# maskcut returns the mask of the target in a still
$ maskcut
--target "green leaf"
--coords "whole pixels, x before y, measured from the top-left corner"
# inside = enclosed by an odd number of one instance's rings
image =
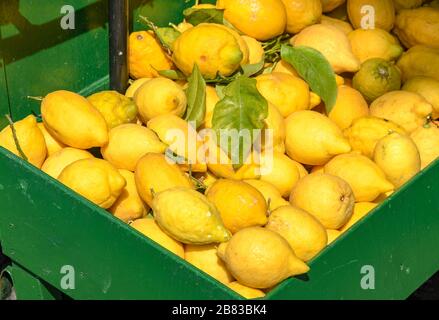
[[[302,78],[310,85],[311,90],[320,96],[325,103],[327,112],[330,113],[336,102],[338,92],[338,88],[336,82],[335,74],[330,64],[324,56],[318,51],[312,48],[303,46],[293,47],[289,45],[283,45],[281,51],[282,59],[291,64]]]
[[[178,31],[171,27],[165,27],[163,28],[157,28],[155,32],[156,32],[157,36],[160,38],[162,43],[168,48],[172,48],[174,41],[182,34]]]
[[[197,129],[201,125],[204,119],[206,111],[206,83],[199,69],[197,64],[195,64],[191,75],[188,79],[188,88],[186,92],[188,102],[188,106],[185,119],[187,121],[195,121]]]
[[[216,91],[217,94],[220,100],[224,98],[225,96],[224,89],[225,91],[226,85],[217,84],[215,87]]]
[[[250,77],[260,72],[263,68],[265,64],[265,58],[264,56],[260,62],[255,64],[251,64],[243,65],[242,68],[242,75],[245,77]]]
[[[219,140],[218,144],[229,155],[234,165],[241,166],[244,162],[251,149],[254,140],[258,137],[253,130],[258,129],[260,130],[264,128],[264,121],[268,115],[268,103],[264,97],[258,91],[256,85],[256,80],[244,77],[239,77],[227,86],[224,90],[224,98],[219,101],[215,107],[212,121],[213,127]],[[229,140],[228,137],[234,137]]]
[[[173,80],[186,80],[186,79],[185,75],[181,72],[177,70],[156,70],[159,74],[160,75],[166,78]]]
[[[174,28],[159,28],[150,20],[146,17],[141,15],[139,17],[142,23],[143,22],[144,23],[152,30],[159,41],[162,47],[167,51],[168,55],[172,55],[172,42],[170,45],[170,42],[175,35],[176,34],[171,33],[171,31],[165,29],[171,29],[175,32],[179,32],[178,31],[173,29]]]
[[[223,9],[211,8],[196,8],[192,7],[184,10],[183,14],[185,18],[186,22],[190,23],[195,26],[201,23],[212,23],[221,24],[223,23],[224,11]]]

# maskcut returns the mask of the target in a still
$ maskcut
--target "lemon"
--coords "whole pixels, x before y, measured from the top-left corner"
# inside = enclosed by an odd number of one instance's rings
[[[328,244],[328,245],[335,241],[341,234],[341,232],[337,230],[331,229],[327,229],[326,232],[327,232]]]
[[[299,170],[296,163],[284,154],[276,152],[272,153],[264,153],[261,158],[261,180],[270,183],[275,186],[280,193],[283,197],[287,197],[290,193],[294,186],[300,178]]]
[[[365,19],[365,12],[374,18],[374,25],[368,27],[372,28],[380,28],[389,31],[393,28],[395,20],[395,9],[394,5],[393,0],[348,0],[347,3],[347,7],[349,18],[351,22],[355,29],[366,28],[362,23],[364,20],[369,21],[369,19]],[[365,6],[373,7],[374,11],[365,10]]]
[[[224,18],[241,32],[260,41],[263,41],[271,39],[284,33],[287,21],[287,16],[285,8],[281,0],[258,0],[248,1],[218,0],[217,3],[218,8],[224,9]]]
[[[193,25],[187,22],[182,22],[177,25],[177,30],[182,33],[189,29],[194,27]]]
[[[14,123],[14,127],[19,146],[30,163],[39,168],[40,168],[46,158],[47,152],[45,139],[43,134],[37,125],[36,118],[32,115],[30,115],[25,118]],[[17,149],[11,127],[7,125],[0,133],[0,146],[8,150],[21,158],[20,152]]]
[[[366,116],[368,116],[369,112],[368,104],[367,103],[359,91],[344,85],[338,87],[338,91],[336,103],[331,111],[328,116],[329,118],[337,124],[340,129],[345,129],[351,126],[354,120]]]
[[[360,220],[364,217],[378,205],[377,203],[367,202],[357,202],[354,207],[354,211],[352,216],[346,224],[341,228],[339,230],[342,234],[348,230]]]
[[[300,179],[301,178],[302,178],[308,175],[309,173],[305,167],[300,163],[296,161],[292,160],[294,164],[295,164],[298,169]]]
[[[362,117],[354,121],[352,125],[344,131],[345,136],[347,137],[351,146],[354,151],[358,151],[369,158],[373,158],[373,154],[377,143],[380,139],[393,132],[404,134],[406,133],[403,128],[391,121],[375,117],[368,116],[366,117]]]
[[[104,159],[108,161],[116,167],[120,169],[125,169],[130,171],[134,171],[137,163],[141,157],[148,153],[164,153],[167,147],[164,143],[161,142],[157,136],[152,130],[136,124],[126,124],[113,128],[109,133],[109,143],[101,148],[101,153]]]
[[[320,165],[316,166],[313,166],[311,170],[311,173],[324,173],[324,165]]]
[[[291,44],[295,46],[307,46],[316,49],[322,53],[331,65],[335,73],[352,72],[358,71],[360,67],[360,62],[354,55],[348,38],[346,34],[338,28],[331,25],[323,24],[318,24],[307,27],[291,40]]]
[[[417,45],[424,45],[439,49],[439,9],[431,7],[423,7],[410,10],[401,10],[396,17],[395,28],[394,32],[397,34],[403,44],[408,48]]]
[[[325,229],[323,226],[317,219],[307,212],[299,208],[291,206],[284,206],[277,209],[271,213],[266,228],[276,232],[286,239],[298,258],[304,261],[309,261],[314,258],[317,254],[327,246],[327,234]]]
[[[421,6],[425,0],[393,0],[396,10],[399,11],[403,9],[411,9],[416,8]]]
[[[261,62],[264,57],[265,53],[261,43],[257,40],[251,37],[243,35],[241,37],[247,45],[249,53],[248,64],[257,64]]]
[[[267,204],[262,194],[257,189],[246,183],[241,181],[225,179],[220,179],[213,184],[207,191],[206,195],[208,200],[218,209],[225,226],[233,234],[244,228],[255,226],[264,226],[267,222]]]
[[[293,114],[286,119],[286,144],[287,154],[294,160],[306,165],[322,165],[329,161],[334,156],[340,154],[349,152],[351,148],[348,142],[344,137],[341,130],[330,119],[323,115],[313,111],[300,111]]]
[[[286,10],[287,16],[287,25],[286,29],[288,33],[292,34],[296,34],[302,30],[306,27],[320,22],[322,14],[322,5],[320,0],[282,0]]]
[[[151,207],[153,197],[152,192],[157,193],[176,187],[180,187],[195,188],[190,180],[178,166],[166,159],[165,155],[154,153],[148,153],[138,161],[135,172],[135,179],[138,192],[142,199]]]
[[[218,24],[200,24],[182,33],[173,44],[173,58],[174,62],[181,71],[187,75],[191,74],[195,64],[197,64],[203,76],[207,79],[215,79],[217,75],[224,76],[228,76],[235,72],[239,67],[244,57],[244,54],[241,49],[238,41],[235,36],[225,27]]]
[[[285,138],[286,134],[285,129],[285,122],[283,116],[275,106],[270,103],[268,105],[268,117],[264,120],[265,124],[265,127],[262,133],[261,144],[262,150],[273,150],[281,153],[285,153]]]
[[[355,201],[353,191],[346,181],[334,175],[317,173],[312,173],[299,181],[290,194],[290,204],[304,210],[311,214],[327,229],[338,229],[348,221],[352,214]]]
[[[129,98],[133,99],[136,91],[144,84],[153,78],[141,78],[132,82],[126,91],[125,96]]]
[[[59,181],[68,187],[102,208],[107,209],[113,205],[122,192],[126,185],[126,181],[119,171],[108,162],[104,160],[93,158],[89,158],[76,161],[72,163],[63,169],[58,178]]]
[[[409,133],[410,133],[426,123],[427,119],[433,111],[433,107],[420,95],[415,93],[403,91],[393,91],[382,96],[373,102],[370,107],[370,115],[392,121],[404,128]]]
[[[388,61],[392,61],[398,59],[404,51],[396,37],[395,37],[388,32],[382,29],[377,28],[375,29],[358,29],[352,32],[348,35],[352,48],[354,54],[359,60],[362,63],[372,58],[380,58]]]
[[[186,95],[181,87],[171,80],[164,78],[155,78],[142,85],[135,93],[134,100],[138,108],[140,119],[146,124],[147,122],[155,117],[166,114],[172,114],[180,117],[186,112],[187,100]]]
[[[206,86],[206,109],[204,121],[204,127],[207,128],[212,128],[212,121],[214,110],[216,105],[220,100],[217,93],[215,88],[211,86],[207,85],[209,86]]]
[[[213,244],[200,246],[198,245],[185,245],[185,253],[184,257],[186,261],[208,274],[217,280],[225,284],[232,282],[233,278],[226,268],[223,261],[218,257],[217,252],[217,247]]]
[[[140,197],[137,190],[135,180],[134,174],[127,170],[119,170],[119,172],[126,181],[126,185],[121,194],[116,201],[109,210],[114,216],[120,219],[125,222],[133,221],[134,220],[139,219],[147,215],[148,207],[144,203]]]
[[[235,281],[228,284],[227,285],[228,287],[242,296],[247,299],[253,299],[262,298],[266,295],[263,291],[245,286],[236,281]]]
[[[432,123],[430,123],[415,130],[411,135],[412,140],[414,141],[417,147],[420,154],[421,160],[421,168],[424,169],[433,162],[439,157],[439,128]]]
[[[324,170],[325,173],[340,177],[348,183],[352,189],[355,197],[356,202],[372,202],[381,194],[394,190],[394,185],[387,180],[383,171],[370,159],[358,153],[354,152],[353,153],[340,155],[336,157],[326,164]]]
[[[343,32],[347,35],[353,31],[353,29],[351,25],[347,22],[342,20],[323,15],[321,19],[321,24],[326,25],[331,25],[337,28]]]
[[[137,219],[129,225],[161,246],[165,248],[179,257],[184,258],[185,253],[183,244],[175,240],[160,229],[160,228],[154,220],[149,218],[145,218],[141,219]]]
[[[214,184],[218,179],[214,174],[209,171],[205,171],[207,172],[197,173],[195,173],[195,177],[200,181],[208,188]]]
[[[111,129],[122,124],[131,123],[135,123],[137,120],[137,108],[134,102],[129,98],[115,91],[102,91],[92,95],[87,98],[90,103],[101,113],[106,121],[108,128]]]
[[[273,73],[285,73],[295,77],[300,77],[296,70],[294,68],[291,64],[282,59],[274,66]]]
[[[414,77],[408,80],[403,86],[402,90],[407,91],[413,92],[418,94],[425,98],[427,102],[429,102],[433,107],[433,119],[439,119],[439,80],[429,77],[421,76],[417,76],[419,77]]]
[[[43,134],[47,150],[47,157],[51,156],[52,155],[62,149],[66,147],[63,143],[57,140],[48,132],[43,123],[37,123],[38,128],[40,129],[42,134]]]
[[[290,204],[284,199],[280,193],[273,184],[261,180],[251,179],[249,180],[244,180],[245,183],[247,183],[257,189],[263,196],[269,206],[268,208],[271,212],[275,210],[280,207],[285,206]]]
[[[44,124],[48,132],[59,141],[69,146],[80,149],[88,149],[94,147],[100,147],[104,145],[108,142],[108,128],[104,118],[96,108],[85,98],[75,93],[67,91],[56,91],[47,95],[43,100],[41,106],[41,112]]]
[[[160,42],[156,39],[152,32],[144,31],[130,33],[129,40],[129,70],[131,77],[135,79],[146,78],[153,78],[159,76],[158,71],[173,69],[173,63],[161,46]]]
[[[402,72],[403,80],[404,82],[413,77],[418,76],[428,76],[434,78],[439,81],[439,75],[437,71],[439,68],[439,49],[432,48],[427,46],[418,45],[413,47],[406,51],[398,61],[397,66]]]
[[[399,188],[407,182],[421,170],[421,161],[419,152],[416,145],[410,137],[406,135],[402,135],[398,133],[392,133],[380,140],[377,144],[374,153],[374,161],[383,171],[386,175],[388,180],[397,188]]]
[[[93,155],[87,151],[79,149],[71,148],[72,147],[67,147],[60,150],[47,158],[43,164],[41,168],[42,171],[56,179],[57,179],[59,175],[63,170],[66,167],[72,163],[79,160],[93,158]]]
[[[221,244],[218,249],[218,254],[225,263],[228,269],[236,280],[246,286],[259,289],[265,289],[270,288],[290,277],[308,272],[309,268],[305,263],[295,256],[294,252],[286,240],[281,236],[275,232],[261,227],[253,227],[244,229],[235,234],[228,243]]]
[[[283,117],[287,117],[294,112],[301,110],[307,110],[316,106],[311,104],[311,93],[308,84],[300,78],[284,73],[272,73],[270,74],[264,74],[257,77],[257,89],[266,100],[277,108]]]
[[[214,205],[209,202],[205,196],[196,191],[186,187],[176,187],[157,193],[154,197],[152,204],[155,220],[162,229],[172,237],[177,240],[186,244],[194,244],[201,245],[228,241],[230,238],[230,232],[225,228],[218,212]]]
[[[218,24],[215,26],[218,26],[222,28],[232,34],[237,42],[241,51],[243,55],[243,57],[241,61],[241,65],[245,65],[249,63],[249,59],[250,49],[248,45],[246,40],[234,29],[231,27],[226,26],[222,24]],[[257,61],[260,62],[260,61],[261,60]]]
[[[347,1],[345,0],[321,0],[323,12],[328,12],[332,11],[337,8],[344,4]]]

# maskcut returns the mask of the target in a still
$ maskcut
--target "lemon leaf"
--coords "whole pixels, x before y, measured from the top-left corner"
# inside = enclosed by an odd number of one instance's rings
[[[194,64],[193,70],[191,75],[188,79],[188,87],[186,92],[188,103],[185,120],[189,122],[192,121],[196,122],[197,129],[202,123],[204,119],[206,110],[206,83],[201,73],[197,64]]]
[[[247,64],[242,66],[242,72],[244,77],[249,77],[254,75],[260,72],[263,68],[265,64],[265,58],[263,57],[259,63],[253,64]]]
[[[256,80],[245,77],[239,77],[228,85],[223,91],[224,97],[216,104],[213,115],[212,124],[218,139],[218,144],[230,157],[235,168],[241,166],[244,162],[252,147],[254,140],[258,137],[256,129],[262,130],[264,127],[264,121],[268,115],[268,102],[258,91],[256,85]]]
[[[163,28],[156,28],[155,32],[164,46],[170,50],[171,50],[172,46],[174,42],[181,34],[179,31],[174,29],[174,28],[169,27],[165,27]]]
[[[159,74],[160,75],[166,78],[173,80],[186,80],[186,78],[184,74],[179,71],[175,70],[156,70]]]
[[[293,47],[289,45],[282,45],[281,52],[282,59],[292,65],[298,73],[309,85],[312,91],[319,95],[321,97],[325,104],[327,112],[330,113],[336,102],[338,90],[336,82],[335,74],[330,64],[324,56],[318,51],[309,47],[301,46]]]
[[[201,23],[212,23],[221,24],[223,23],[224,11],[223,9],[209,8],[196,8],[192,7],[182,11],[186,21],[187,22],[195,26]]]

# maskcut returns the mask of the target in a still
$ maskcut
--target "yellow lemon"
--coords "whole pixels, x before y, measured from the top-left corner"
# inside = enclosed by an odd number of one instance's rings
[[[404,82],[413,77],[418,76],[428,76],[434,78],[439,81],[439,74],[437,71],[439,68],[439,49],[432,48],[428,46],[417,45],[413,47],[406,51],[398,61],[397,66],[402,72],[402,77]]]
[[[135,79],[146,78],[153,78],[159,76],[158,71],[173,69],[173,64],[171,60],[167,55],[167,54],[161,46],[160,42],[155,38],[152,32],[144,31],[130,33],[129,40],[129,70],[131,77]]]
[[[257,40],[251,37],[243,35],[241,37],[247,45],[249,53],[248,64],[257,64],[261,62],[264,57],[265,53],[261,43]]]
[[[348,35],[352,48],[354,54],[359,60],[362,63],[372,58],[381,58],[387,61],[390,61],[398,59],[404,51],[396,37],[395,37],[388,32],[382,29],[377,28],[375,29],[358,29],[352,32]]]
[[[144,84],[153,78],[141,78],[132,82],[126,91],[125,96],[129,98],[133,99],[136,91]]]
[[[56,179],[57,179],[59,175],[63,170],[66,167],[72,163],[79,160],[93,158],[93,155],[87,151],[79,149],[71,148],[72,147],[67,147],[60,150],[47,158],[43,164],[41,168],[42,171]]]
[[[282,59],[277,63],[276,64],[273,70],[273,73],[285,73],[295,77],[300,77],[296,70],[294,68],[291,64]]]
[[[157,193],[152,201],[152,207],[157,224],[167,233],[175,239],[186,244],[191,244],[202,245],[228,241],[231,236],[230,232],[225,228],[221,219],[220,215],[214,205],[210,203],[204,195],[194,190],[184,187],[176,187]]]
[[[391,121],[371,116],[362,117],[354,121],[352,125],[344,131],[344,133],[348,140],[354,151],[358,151],[367,157],[372,158],[377,142],[382,138],[390,133],[395,132],[402,134],[406,133],[403,128]]]
[[[219,0],[217,3],[218,8],[224,9],[224,18],[241,32],[260,41],[263,41],[271,39],[284,33],[286,27],[287,17],[285,7],[281,0],[246,0],[242,1],[228,0]]]
[[[351,32],[353,31],[353,30],[352,26],[348,22],[338,19],[323,15],[321,19],[321,24],[326,25],[331,25],[337,28],[343,32],[347,35]]]
[[[395,20],[395,9],[394,5],[393,0],[347,0],[347,7],[349,18],[351,22],[355,29],[364,28],[362,29],[371,28],[380,28],[389,31],[393,28]],[[371,20],[375,21],[373,25],[369,25],[370,23]],[[369,23],[368,25],[363,25],[365,21]],[[370,8],[374,10],[368,9]]]
[[[263,291],[245,286],[236,281],[235,281],[228,284],[227,285],[228,287],[242,296],[247,299],[253,299],[262,298],[266,295]]]
[[[126,182],[126,185],[121,194],[116,201],[109,210],[114,216],[120,219],[125,222],[136,220],[146,216],[148,208],[144,203],[140,197],[137,190],[135,180],[134,174],[127,170],[122,169],[118,171],[122,175]]]
[[[108,162],[104,160],[93,158],[89,158],[76,161],[64,168],[57,179],[68,187],[102,208],[107,209],[111,207],[120,195],[126,185],[126,181],[119,171]]]
[[[233,278],[226,268],[223,261],[218,257],[217,252],[217,246],[212,244],[208,245],[201,246],[197,245],[185,245],[185,253],[184,257],[186,261],[208,274],[217,280],[225,284],[232,282]]]
[[[368,116],[369,112],[368,104],[360,92],[348,86],[343,85],[338,87],[338,91],[336,103],[330,113],[329,113],[328,117],[338,125],[340,129],[345,129],[351,126],[354,120],[366,116]]]
[[[57,140],[48,132],[43,123],[37,123],[38,128],[40,129],[44,137],[45,142],[47,150],[47,157],[48,157],[52,155],[62,149],[66,147],[63,143]]]
[[[337,8],[344,4],[347,1],[345,0],[321,0],[323,12],[328,12],[332,11]]]
[[[411,137],[415,143],[419,151],[421,159],[421,168],[424,169],[433,162],[439,157],[439,128],[431,122],[430,124],[420,127],[411,134]]]
[[[421,160],[419,152],[416,145],[410,137],[406,135],[402,135],[398,133],[392,133],[381,139],[377,144],[374,153],[374,161],[383,171],[386,175],[387,179],[397,188],[399,188],[407,182],[421,170]]]
[[[161,246],[165,248],[179,257],[184,258],[184,248],[183,244],[175,240],[164,232],[157,224],[153,219],[147,218],[142,219],[138,219],[132,222],[130,225],[132,227]]]
[[[425,98],[427,102],[429,102],[433,107],[433,119],[439,119],[439,80],[429,77],[421,76],[417,76],[419,77],[414,77],[408,80],[403,86],[402,90],[407,91],[413,92],[418,94]]]
[[[104,118],[96,108],[85,98],[75,93],[67,91],[56,91],[47,95],[43,100],[41,106],[41,112],[44,124],[48,132],[55,138],[61,142],[69,146],[80,149],[88,149],[94,147],[100,147],[104,145],[108,142],[108,128]]]
[[[425,0],[393,0],[396,10],[399,11],[403,9],[411,9],[416,8],[421,6]]]
[[[22,151],[30,163],[39,168],[40,168],[46,158],[47,152],[45,139],[43,134],[37,125],[36,118],[32,115],[30,115],[25,118],[14,123],[14,128],[19,145]],[[11,127],[7,125],[0,133],[0,146],[8,150],[21,158],[21,155],[17,148]]]
[[[246,40],[234,29],[230,27],[228,27],[222,24],[218,24],[215,26],[218,26],[222,28],[232,34],[237,42],[241,51],[243,55],[243,57],[241,61],[241,65],[245,65],[249,63],[250,48]],[[260,61],[261,60],[257,61],[260,62]]]
[[[349,152],[351,148],[348,142],[344,137],[341,131],[335,123],[325,116],[319,113],[312,111],[300,111],[293,114],[286,119],[286,146],[287,154],[293,159],[303,164],[312,165],[321,165],[326,163],[334,156],[340,154]]]
[[[266,228],[276,232],[286,239],[298,258],[304,261],[308,261],[315,257],[317,254],[327,246],[327,234],[325,229],[323,226],[317,219],[307,212],[299,208],[291,206],[284,206],[277,209],[271,213]]]
[[[161,142],[157,136],[152,130],[136,124],[126,124],[113,128],[109,133],[109,143],[101,148],[101,153],[104,159],[108,161],[116,167],[120,169],[125,169],[131,171],[135,170],[137,162],[147,153],[164,153],[167,147],[168,146]]]
[[[300,179],[301,178],[302,178],[308,175],[309,173],[305,167],[300,163],[296,161],[292,160],[294,164],[295,164],[298,169]]]
[[[296,34],[302,30],[306,27],[320,22],[322,14],[322,4],[320,0],[282,0],[286,10],[287,16],[287,25],[286,29],[288,33],[292,34]]]
[[[177,25],[177,30],[182,33],[189,29],[194,27],[193,25],[187,22],[182,22]]]
[[[178,166],[178,165],[166,159],[165,155],[154,153],[148,153],[138,161],[135,172],[135,179],[138,192],[142,199],[151,207],[153,198],[152,192],[157,193],[176,187],[180,187],[195,188],[190,180]]]
[[[214,110],[216,105],[220,100],[217,93],[215,88],[211,86],[206,86],[206,109],[204,121],[204,127],[207,128],[212,128],[212,121]]]
[[[181,117],[186,110],[187,102],[186,96],[182,88],[177,84],[171,80],[164,78],[155,78],[142,85],[135,93],[134,100],[138,108],[140,119],[146,124],[147,122],[155,117],[166,114],[172,114]]]
[[[244,229],[235,234],[228,243],[221,244],[218,249],[218,254],[225,263],[228,269],[236,280],[246,286],[259,289],[266,289],[274,286],[289,277],[305,273],[309,271],[309,267],[294,254],[294,252],[286,240],[276,232],[260,227],[253,227]]]
[[[324,165],[320,165],[316,166],[313,166],[311,172],[312,173],[324,173]]]
[[[249,180],[244,180],[245,183],[247,183],[257,189],[264,197],[264,198],[269,205],[268,210],[273,211],[280,207],[285,206],[290,204],[284,199],[280,193],[273,184],[261,180],[251,179]]]
[[[394,185],[387,180],[383,171],[370,159],[358,153],[354,152],[353,153],[340,155],[336,157],[326,164],[324,170],[325,173],[340,177],[348,183],[352,189],[357,202],[373,202],[380,194],[394,190]]]
[[[299,181],[290,194],[290,204],[304,210],[313,215],[326,229],[338,229],[348,221],[352,214],[355,201],[353,191],[347,182],[340,178],[329,174],[312,173]]]
[[[285,129],[285,122],[283,116],[275,106],[270,103],[268,105],[268,117],[264,120],[265,124],[265,127],[262,133],[261,145],[263,150],[270,149],[281,153],[285,153],[285,138],[286,134]]]
[[[360,62],[354,55],[348,38],[346,34],[338,28],[331,25],[323,24],[317,24],[306,28],[291,40],[291,44],[295,46],[307,46],[315,49],[319,51],[324,55],[331,65],[335,73],[352,72],[358,71],[360,67]]]
[[[337,230],[331,229],[327,229],[326,232],[327,232],[328,244],[328,245],[335,241],[341,234],[341,232]]]
[[[255,226],[264,226],[267,222],[267,204],[262,194],[257,189],[242,181],[223,179],[217,181],[208,189],[206,194],[207,198],[218,210],[224,223],[225,227],[233,233],[245,228]]]
[[[346,232],[349,229],[360,220],[364,217],[378,205],[377,203],[367,202],[357,202],[354,207],[354,211],[352,216],[346,224],[341,228],[338,230],[342,233]]]
[[[373,102],[370,107],[370,114],[373,116],[392,121],[404,128],[409,133],[410,133],[426,123],[428,117],[433,111],[433,107],[420,95],[415,93],[404,91],[393,91],[382,96]]]

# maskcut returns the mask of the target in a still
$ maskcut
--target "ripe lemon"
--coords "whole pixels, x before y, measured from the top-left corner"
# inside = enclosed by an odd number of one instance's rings
[[[104,159],[108,161],[116,167],[120,169],[125,169],[130,171],[134,171],[137,163],[141,157],[148,153],[164,153],[167,147],[164,143],[160,141],[156,134],[152,130],[136,124],[126,124],[113,128],[109,133],[109,143],[100,149]]]
[[[41,112],[44,123],[48,132],[59,141],[69,146],[80,149],[88,149],[94,147],[100,147],[104,145],[108,142],[108,128],[104,118],[96,108],[85,98],[75,93],[67,91],[56,91],[47,95],[43,100],[41,106]]]
[[[120,219],[125,222],[136,220],[146,216],[148,208],[144,203],[140,197],[137,190],[135,180],[134,174],[127,170],[122,170],[118,172],[122,175],[126,182],[126,185],[121,194],[116,201],[109,210],[114,216]]]
[[[40,129],[44,137],[45,142],[47,150],[47,157],[48,157],[52,155],[62,149],[66,147],[63,143],[57,140],[48,132],[43,123],[37,123],[38,128]]]
[[[206,86],[206,109],[204,121],[204,127],[207,128],[212,128],[212,123],[213,113],[216,105],[220,100],[217,93],[215,88],[211,86]]]
[[[30,163],[39,168],[40,168],[46,158],[47,150],[44,135],[38,127],[37,125],[36,118],[32,115],[30,115],[25,118],[14,123],[14,127],[19,145],[25,155]],[[21,158],[21,156],[16,146],[11,127],[7,125],[0,133],[0,146],[8,150]]]
[[[71,148],[72,147],[67,147],[60,150],[52,155],[46,159],[41,168],[42,171],[56,179],[57,179],[59,175],[63,170],[66,167],[72,163],[79,160],[93,158],[93,155],[87,151],[79,149]]]
[[[402,71],[403,82],[407,81],[407,80],[416,76],[428,76],[434,78],[439,81],[439,75],[437,71],[439,67],[439,49],[432,48],[428,46],[418,45],[411,48],[403,54],[397,63],[398,68]]]
[[[146,218],[141,219],[137,219],[129,225],[153,241],[165,248],[179,257],[184,258],[184,248],[183,244],[175,240],[164,232],[157,224],[154,219]]]
[[[290,204],[304,210],[313,215],[326,229],[338,229],[348,221],[352,214],[355,201],[353,191],[347,182],[340,178],[329,174],[312,173],[299,181],[292,191],[290,197]]]
[[[221,244],[218,249],[218,254],[225,263],[228,269],[236,280],[246,286],[259,289],[266,289],[274,286],[289,277],[305,273],[309,271],[309,267],[295,255],[293,250],[285,239],[274,231],[259,227],[253,227],[244,229],[235,234],[228,243]]]
[[[313,166],[311,170],[311,173],[324,173],[324,165],[320,165],[316,166]]]
[[[431,122],[430,124],[420,127],[411,134],[411,137],[415,143],[419,151],[421,159],[421,168],[423,169],[436,160],[439,156],[439,128]]]
[[[394,0],[394,2],[395,8],[398,12],[404,9],[411,9],[416,8],[421,6],[425,0]]]
[[[288,33],[292,34],[296,34],[302,30],[306,27],[320,22],[322,14],[322,4],[320,0],[282,0],[286,10],[287,16],[287,25],[286,29]]]
[[[146,78],[152,78],[160,76],[157,71],[173,69],[173,63],[161,46],[158,40],[154,36],[152,32],[144,31],[130,33],[129,40],[129,70],[131,77],[135,79]]]
[[[209,202],[205,196],[196,191],[186,187],[176,187],[157,193],[154,197],[152,204],[155,220],[162,229],[172,237],[177,240],[186,244],[192,244],[201,245],[228,241],[231,237],[230,233],[224,226],[220,215],[214,205]]]
[[[251,37],[243,35],[241,37],[247,45],[249,53],[248,64],[257,64],[261,62],[264,57],[265,53],[261,43],[257,40]]]
[[[245,183],[247,183],[257,189],[263,196],[269,206],[268,208],[271,212],[275,210],[280,207],[285,206],[290,204],[284,199],[280,193],[273,184],[261,180],[251,179],[249,180],[244,180]]]
[[[208,200],[218,209],[225,226],[233,234],[244,228],[255,226],[264,226],[267,222],[267,204],[262,194],[257,189],[246,183],[241,181],[224,179],[220,179],[213,184],[207,191],[206,195]]]
[[[354,120],[366,116],[368,116],[369,112],[368,104],[367,103],[359,91],[344,85],[338,87],[338,91],[336,103],[331,111],[328,116],[329,118],[337,124],[340,129],[345,129],[351,126]]]
[[[374,161],[383,171],[386,175],[387,179],[397,188],[399,188],[407,182],[421,170],[421,161],[419,152],[416,145],[409,136],[396,133],[392,133],[381,139],[377,144],[374,153]]]
[[[361,28],[365,29],[368,27],[372,29],[375,28],[380,28],[389,31],[393,28],[395,20],[395,9],[393,0],[348,0],[347,3],[347,7],[349,18],[354,28],[357,29]],[[370,18],[366,19],[371,16],[372,16],[375,25],[369,25],[367,26],[363,25],[363,21],[370,22]],[[369,8],[373,8],[373,10],[364,10]],[[370,16],[366,16],[367,13]]]
[[[277,108],[269,102],[268,107],[268,117],[264,120],[265,124],[265,127],[262,133],[261,146],[263,150],[273,150],[276,152],[285,153],[285,138],[286,134],[285,129],[285,123],[284,118]]]
[[[427,102],[423,97],[415,93],[403,91],[393,91],[382,96],[373,102],[370,107],[370,115],[392,121],[404,128],[409,133],[410,133],[426,123],[428,116],[432,113],[433,109],[432,105]]]
[[[330,12],[344,4],[347,1],[345,0],[321,0],[323,12]]]
[[[253,299],[262,298],[266,295],[263,291],[245,286],[236,281],[235,281],[228,284],[227,285],[228,287],[242,296],[247,299]]]
[[[327,232],[328,244],[328,245],[335,241],[341,234],[342,233],[338,230],[331,229],[327,229],[326,232]]]
[[[317,219],[307,212],[299,208],[291,206],[284,206],[277,209],[271,213],[266,228],[276,232],[286,239],[298,258],[304,261],[309,261],[317,255],[322,250],[327,246],[327,234],[325,229],[323,226]]]
[[[160,115],[171,114],[181,117],[184,113],[186,111],[187,101],[186,95],[181,87],[171,80],[164,78],[155,78],[142,85],[135,93],[134,100],[138,108],[140,118],[145,124],[150,120]]]
[[[274,70],[273,68],[273,73],[285,73],[295,77],[300,77],[299,75],[293,66],[289,63],[282,59],[277,63],[276,64]]]
[[[74,162],[63,169],[58,178],[59,181],[65,185],[97,205],[105,209],[107,209],[111,207],[120,195],[126,185],[126,181],[119,171],[108,162],[104,160],[93,158],[86,159],[80,160]]]
[[[308,175],[309,173],[305,167],[300,163],[294,160],[292,160],[294,164],[295,164],[298,169],[299,173],[299,177],[302,178]]]
[[[358,151],[369,158],[373,158],[373,154],[377,143],[380,139],[393,132],[396,132],[402,134],[406,134],[405,130],[398,125],[391,121],[371,116],[362,117],[354,121],[352,125],[344,131],[344,133],[348,140],[354,151]]]
[[[184,257],[186,261],[208,274],[217,280],[225,284],[232,282],[233,278],[229,272],[226,268],[223,261],[218,257],[217,252],[217,246],[212,244],[208,245],[201,246],[197,245],[185,245],[185,253]]]
[[[343,32],[347,35],[353,31],[353,30],[352,26],[348,22],[338,19],[323,15],[321,19],[321,24],[326,25],[331,25],[337,28]]]
[[[357,202],[354,207],[354,211],[352,216],[346,224],[341,228],[339,230],[342,234],[348,230],[377,206],[378,205],[377,203],[367,202]]]
[[[157,193],[176,187],[181,187],[194,188],[193,184],[181,169],[175,164],[166,159],[165,155],[154,153],[148,153],[138,161],[135,172],[135,177],[137,189],[142,199],[151,207],[153,197],[152,192]]]
[[[217,7],[224,10],[224,18],[229,22],[237,29],[241,32],[260,41],[263,41],[271,39],[284,33],[286,27],[287,17],[285,7],[281,0],[247,0],[238,2],[233,0],[219,0],[217,3]]]
[[[408,80],[403,86],[402,90],[407,91],[413,92],[418,94],[425,98],[427,102],[429,102],[433,107],[433,112],[432,116],[434,120],[439,118],[439,80],[430,77],[418,76],[419,77],[414,77]]]
[[[381,194],[394,190],[394,185],[387,180],[383,171],[370,159],[358,153],[354,152],[353,153],[340,155],[336,157],[326,164],[323,172],[340,177],[348,183],[352,189],[357,202],[372,202]]]
[[[351,148],[348,142],[344,137],[341,131],[335,123],[325,116],[319,113],[312,111],[300,111],[293,114],[286,119],[286,146],[287,154],[293,159],[303,164],[312,165],[322,165],[328,162],[334,156],[340,154],[349,152]]]
[[[131,84],[126,91],[125,96],[129,98],[133,99],[136,91],[144,84],[153,78],[141,78],[132,82]]]

